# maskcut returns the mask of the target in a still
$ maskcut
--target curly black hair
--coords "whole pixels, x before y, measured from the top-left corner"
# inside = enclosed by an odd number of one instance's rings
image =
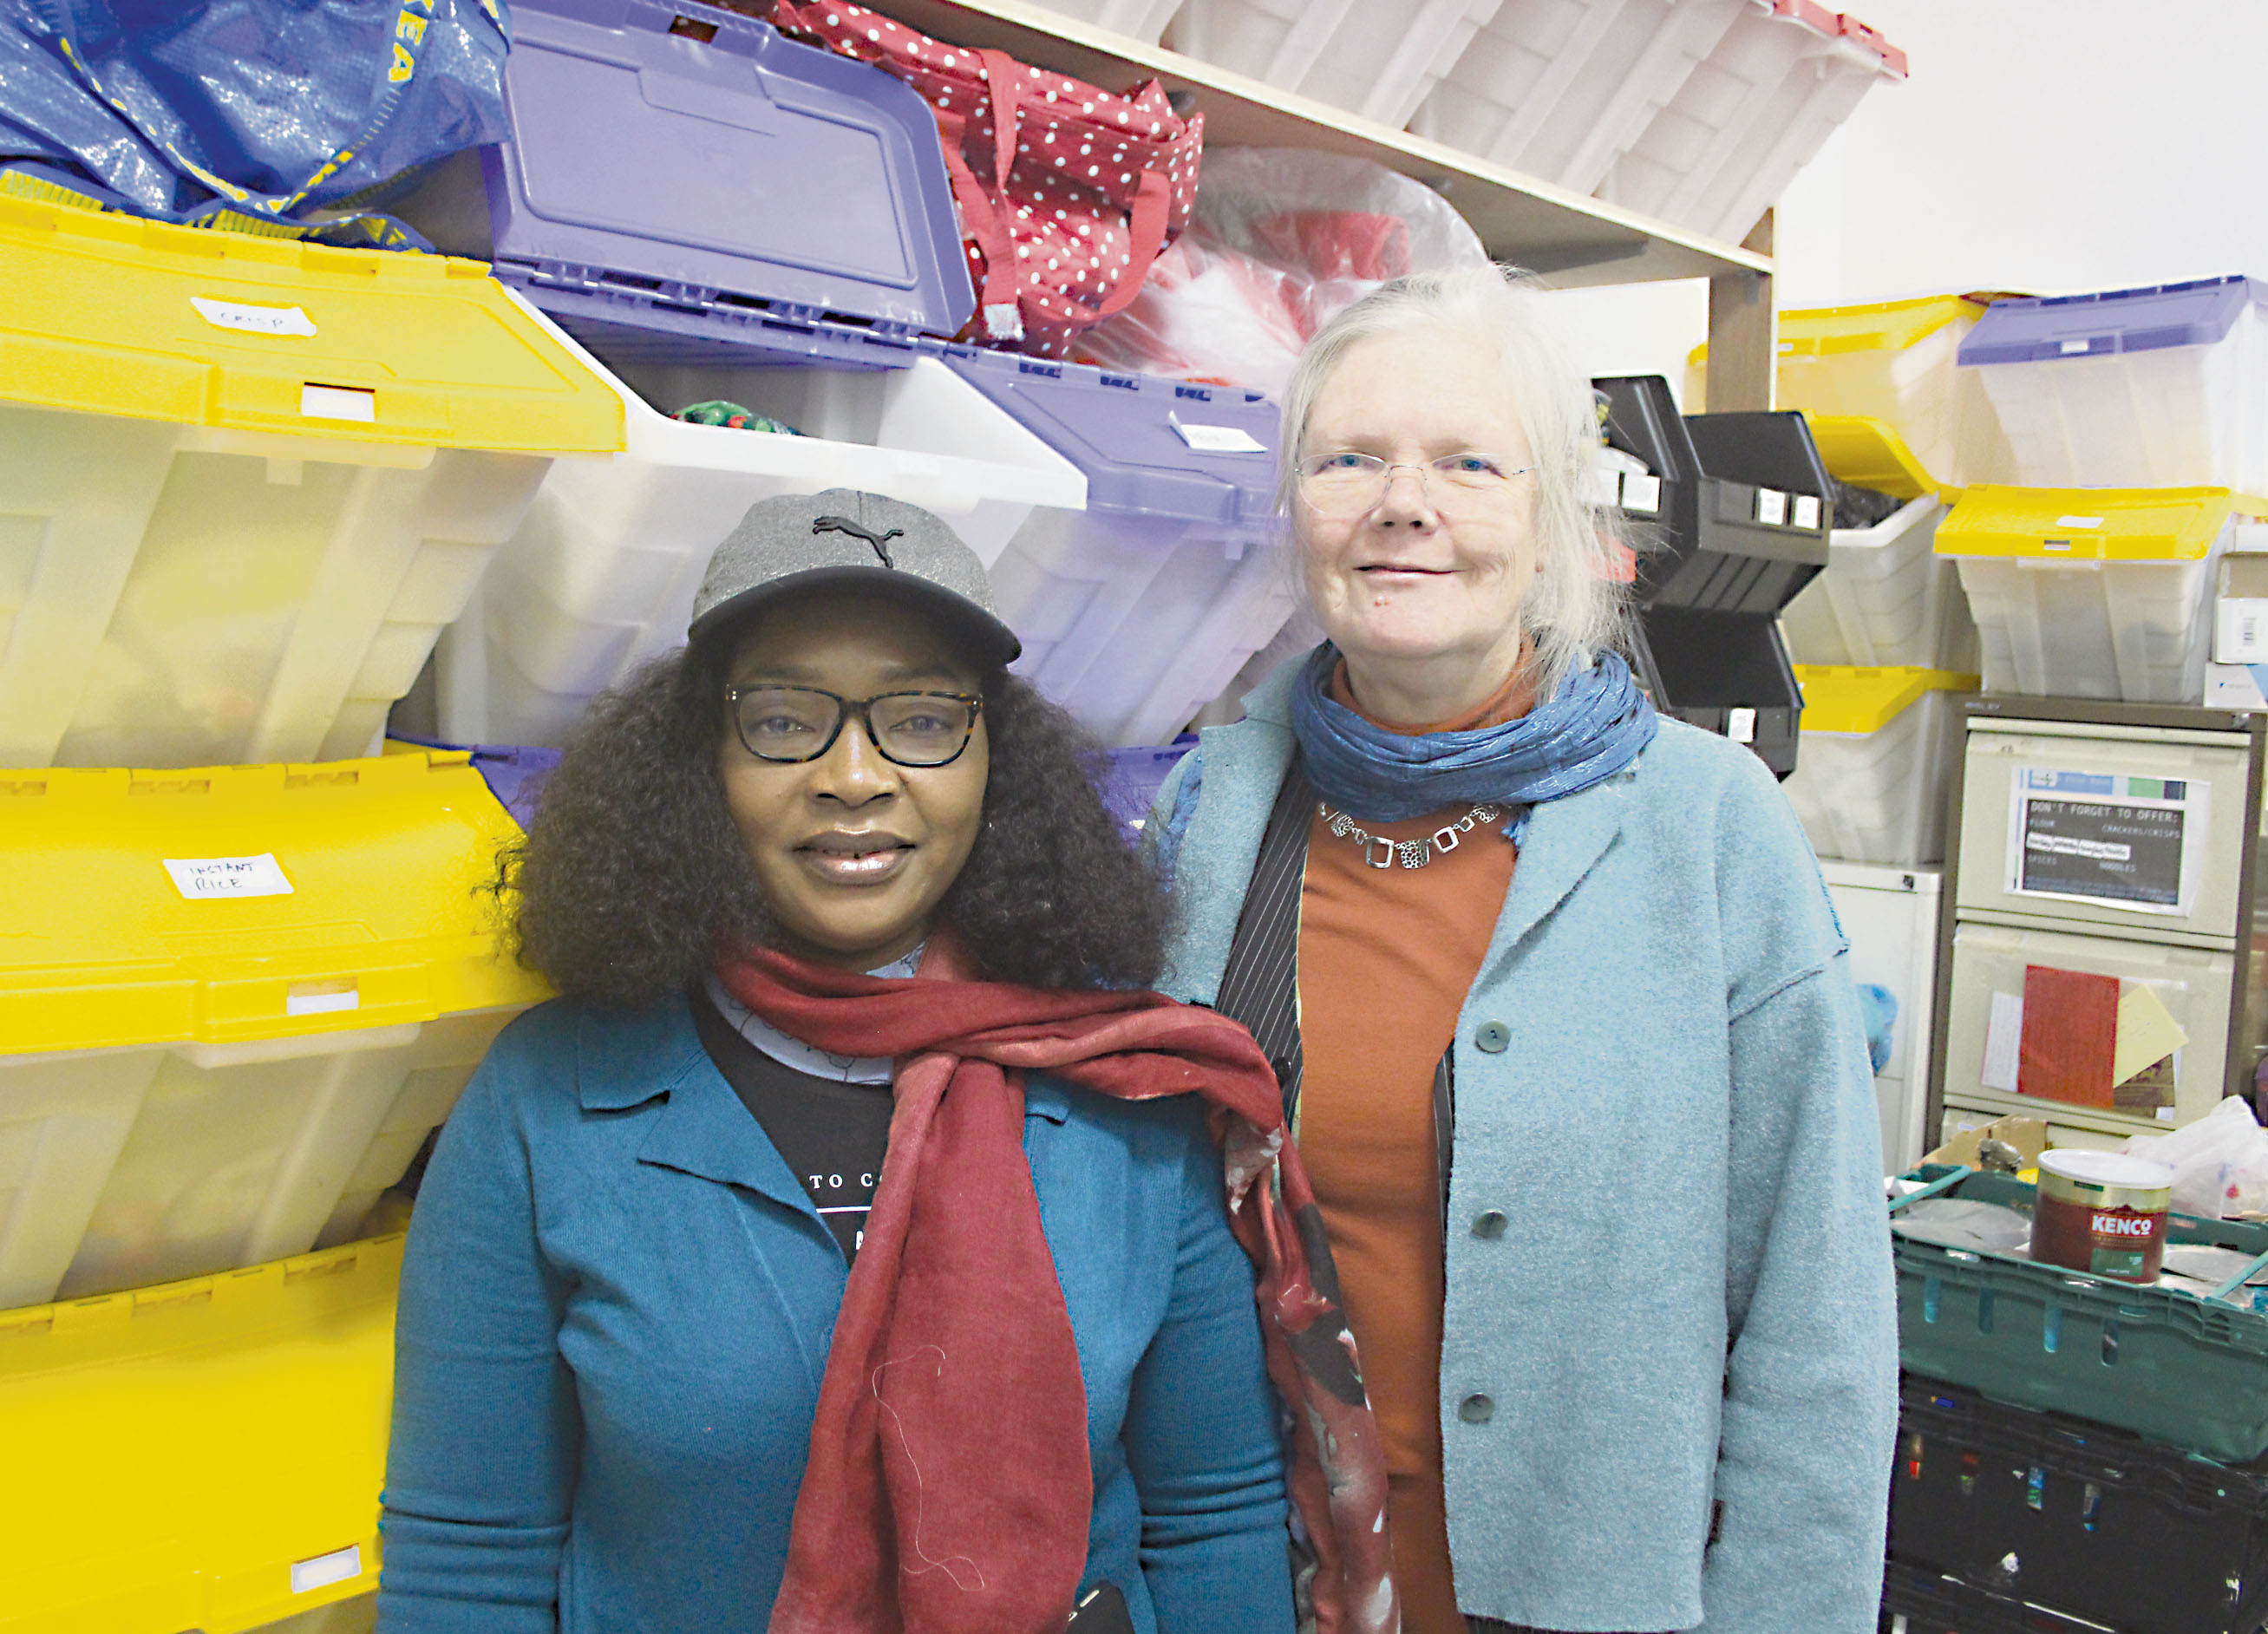
[[[547,782],[527,835],[500,855],[495,888],[512,907],[519,959],[563,993],[611,1007],[635,1008],[688,988],[711,966],[719,948],[765,944],[772,929],[755,876],[727,807],[718,754],[728,642],[709,641],[657,659],[597,701]],[[1094,748],[1072,718],[1020,679],[996,670],[983,683],[990,762],[979,838],[940,909],[986,978],[1051,988],[1150,987],[1161,969],[1168,907],[1156,879],[1104,805],[1092,778]]]

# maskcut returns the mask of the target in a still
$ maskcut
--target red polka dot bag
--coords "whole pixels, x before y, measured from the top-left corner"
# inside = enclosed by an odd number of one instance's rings
[[[884,68],[919,90],[936,116],[980,304],[971,338],[1045,356],[1063,356],[1072,335],[1120,312],[1138,293],[1154,259],[1189,224],[1198,180],[1203,116],[1178,117],[1154,80],[1127,96],[1114,95],[1079,80],[1026,65],[1004,52],[949,46],[860,6],[819,0],[774,0],[770,18],[782,32]]]

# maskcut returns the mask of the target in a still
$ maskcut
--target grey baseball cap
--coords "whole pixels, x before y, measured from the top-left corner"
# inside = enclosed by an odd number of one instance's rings
[[[714,551],[693,607],[688,639],[700,639],[786,596],[823,590],[896,598],[932,612],[966,637],[983,662],[1005,666],[1020,655],[1021,643],[998,615],[984,570],[975,554],[944,520],[917,506],[856,489],[833,489],[813,495],[781,496],[758,502]]]

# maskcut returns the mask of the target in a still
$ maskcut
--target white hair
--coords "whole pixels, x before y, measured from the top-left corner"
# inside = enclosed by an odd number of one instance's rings
[[[1618,638],[1625,615],[1619,515],[1587,499],[1584,476],[1600,437],[1594,396],[1535,280],[1513,268],[1462,266],[1393,279],[1344,309],[1321,328],[1301,354],[1286,388],[1279,453],[1278,505],[1298,536],[1297,472],[1309,419],[1322,387],[1351,348],[1380,335],[1422,328],[1447,328],[1498,350],[1505,387],[1526,431],[1535,464],[1535,533],[1538,570],[1520,609],[1543,696]]]

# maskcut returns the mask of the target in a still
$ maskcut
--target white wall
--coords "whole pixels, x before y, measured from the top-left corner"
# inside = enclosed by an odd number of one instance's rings
[[[2238,272],[2268,275],[2267,102],[2258,81],[2268,55],[2268,0],[1835,0],[1909,53],[1911,79],[1874,90],[1781,200],[1778,213],[1778,303],[1783,308],[1848,304],[1974,288],[2065,293]],[[1659,372],[1678,385],[1685,353],[1705,335],[1705,286],[1696,283],[1566,292],[1558,298],[1596,372]]]

